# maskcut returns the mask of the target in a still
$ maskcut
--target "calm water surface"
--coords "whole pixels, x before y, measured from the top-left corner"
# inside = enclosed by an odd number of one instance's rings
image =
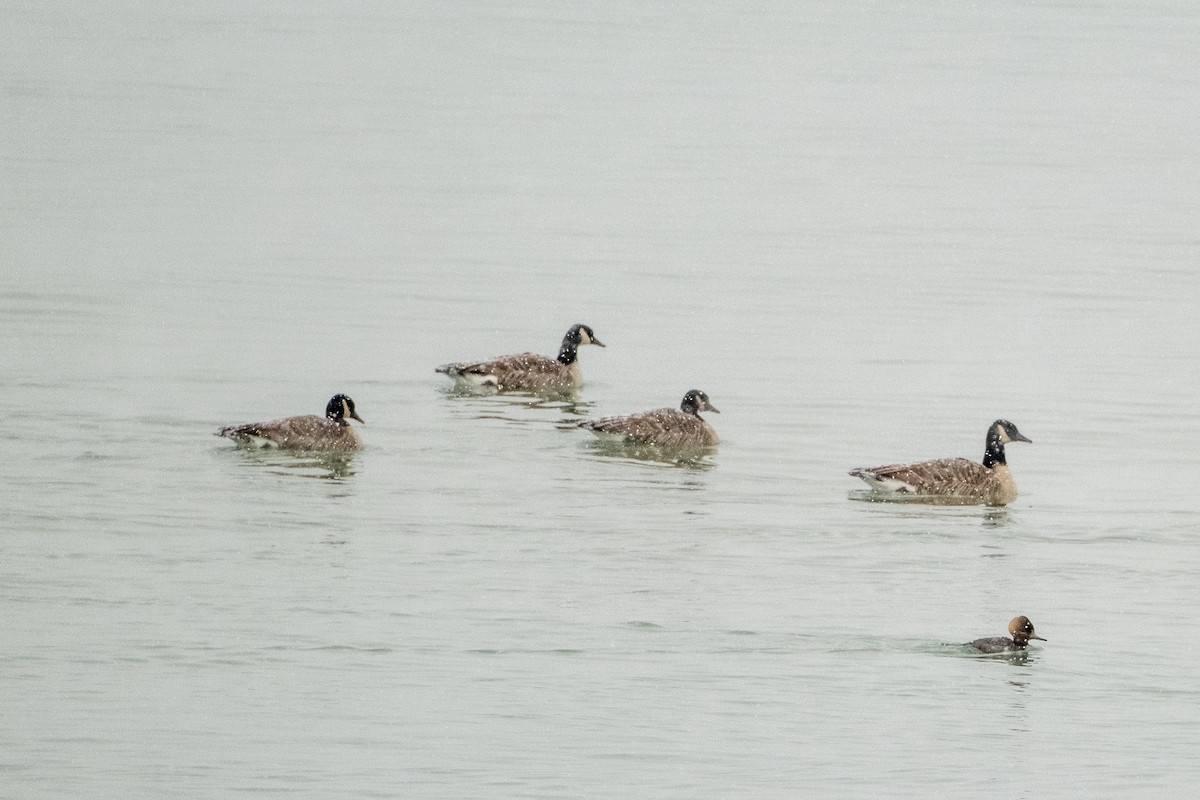
[[[1200,778],[1199,600],[1198,397],[1200,11],[1183,2],[1000,6],[993,3],[661,5],[502,3],[163,7],[132,2],[11,7],[0,33],[0,350],[6,389],[0,396],[0,795],[7,797],[681,797],[1180,796]],[[1008,449],[1022,497],[1006,510],[856,503],[849,467],[937,456],[981,456],[986,425],[1003,415],[1035,441]],[[587,386],[572,402],[453,396],[432,368],[443,361],[554,349],[571,323],[588,322],[608,347],[581,351]],[[710,393],[723,442],[714,457],[681,466],[598,451],[576,420],[673,404],[691,387]],[[368,448],[340,461],[240,451],[210,434],[220,425],[319,411],[337,390],[356,399]],[[951,644],[1002,630],[1020,612],[1050,641],[1014,661],[967,657]]]

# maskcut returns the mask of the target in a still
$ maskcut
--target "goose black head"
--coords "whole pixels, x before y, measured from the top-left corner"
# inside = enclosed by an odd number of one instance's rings
[[[983,466],[990,468],[1006,464],[1004,445],[1011,442],[1031,442],[1031,440],[1019,432],[1014,424],[1004,419],[998,419],[988,429]]]
[[[683,412],[696,415],[701,411],[706,411],[716,413],[720,413],[718,409],[712,406],[706,393],[699,390],[694,389],[687,392],[682,400],[680,408]]]
[[[569,365],[575,361],[578,347],[582,345],[594,345],[605,347],[603,343],[595,337],[593,330],[585,324],[575,324],[568,330],[563,339],[557,359],[561,363]]]
[[[1012,423],[1003,419],[998,419],[993,424],[992,431],[1001,444],[1006,444],[1012,442],[1024,442],[1031,443],[1031,440],[1019,432],[1016,426]]]
[[[345,423],[346,418],[354,419],[365,425],[365,421],[356,413],[354,401],[347,395],[343,394],[337,394],[331,399],[327,405],[325,413],[326,418],[339,422]]]
[[[575,346],[584,345],[595,345],[603,347],[605,346],[601,341],[596,338],[592,329],[588,326],[584,324],[576,324],[569,329],[564,340],[570,340]]]

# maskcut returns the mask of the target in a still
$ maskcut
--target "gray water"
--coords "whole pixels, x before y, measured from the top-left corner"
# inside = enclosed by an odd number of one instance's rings
[[[0,30],[0,349],[5,389],[0,398],[0,797],[679,797],[1182,796],[1200,776],[1198,411],[1200,12],[1192,3],[832,3],[160,4],[132,2],[10,5]],[[986,426],[998,416],[1013,420],[1034,443],[1008,448],[1021,497],[1005,510],[859,503],[849,467],[941,456],[981,457]],[[550,354],[573,322],[588,322],[608,347],[581,351],[587,384],[574,402],[451,395],[434,365],[528,350]],[[673,404],[693,386],[710,393],[723,444],[701,462],[666,464],[597,450],[576,420]],[[367,449],[342,461],[247,452],[211,435],[219,425],[318,412],[337,390],[356,399]],[[1017,660],[967,657],[954,643],[994,634],[1023,612],[1048,640]]]

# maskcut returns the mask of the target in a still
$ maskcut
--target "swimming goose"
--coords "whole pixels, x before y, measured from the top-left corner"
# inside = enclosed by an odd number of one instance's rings
[[[358,432],[350,426],[347,418],[366,424],[355,410],[354,400],[344,394],[336,394],[327,405],[324,418],[314,415],[289,417],[267,422],[228,426],[217,431],[216,435],[229,438],[240,444],[296,450],[325,451],[343,451],[360,449],[362,443]]]
[[[716,445],[719,439],[715,429],[698,414],[702,411],[720,413],[710,402],[708,396],[703,391],[692,389],[685,394],[678,410],[671,408],[664,408],[622,416],[613,416],[579,422],[580,427],[599,435],[620,438],[627,442],[674,448],[685,447],[704,447]]]
[[[1025,650],[1030,640],[1048,641],[1042,637],[1036,635],[1033,624],[1028,617],[1021,615],[1012,619],[1007,627],[1011,638],[1005,637],[989,637],[974,640],[965,644],[983,653],[997,653],[1021,651]]]
[[[939,496],[990,505],[1003,505],[1013,502],[1017,496],[1016,486],[1006,462],[1004,445],[1010,442],[1032,442],[1021,434],[1013,423],[1000,418],[988,428],[985,453],[982,464],[963,458],[950,458],[907,464],[898,464],[852,470],[848,473],[867,482],[875,493],[882,496],[893,495]]]
[[[563,339],[557,357],[553,359],[530,353],[505,356],[486,361],[447,364],[437,367],[436,371],[447,375],[461,385],[492,388],[498,391],[559,392],[572,390],[581,385],[582,379],[577,357],[578,346],[595,345],[604,347],[588,325],[576,324],[569,329]]]

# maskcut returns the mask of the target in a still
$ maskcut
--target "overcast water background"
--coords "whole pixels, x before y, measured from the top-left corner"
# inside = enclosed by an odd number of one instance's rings
[[[5,389],[0,396],[0,794],[5,797],[678,797],[1182,796],[1200,779],[1199,436],[1200,7],[1185,2],[993,3],[131,3],[8,3],[0,31],[0,361]],[[1021,497],[1007,510],[857,503],[849,467],[941,456],[982,457],[985,428],[1003,416],[1034,441],[1008,448]],[[551,354],[573,322],[587,322],[608,346],[580,351],[587,384],[574,403],[452,396],[436,364],[530,350]],[[576,420],[675,404],[693,386],[709,392],[723,444],[705,461],[675,466],[598,451]],[[342,461],[243,452],[211,434],[220,425],[316,412],[339,390],[356,399],[367,449]],[[1016,662],[967,656],[952,644],[996,634],[1023,612],[1049,641]]]

